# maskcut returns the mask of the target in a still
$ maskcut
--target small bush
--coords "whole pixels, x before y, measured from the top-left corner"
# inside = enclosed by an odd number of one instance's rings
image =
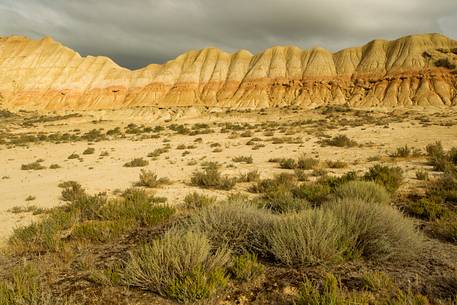
[[[389,193],[394,193],[400,186],[403,180],[403,174],[402,170],[398,167],[393,167],[378,165],[372,166],[364,176],[364,179],[368,181],[373,181],[379,184],[384,186]]]
[[[259,180],[260,179],[260,175],[258,171],[257,170],[253,170],[246,173],[240,174],[240,175],[237,179],[238,182],[254,182]]]
[[[410,148],[406,145],[402,147],[398,147],[395,152],[394,152],[389,156],[396,158],[406,158],[410,156],[411,156],[412,152],[411,148]]]
[[[73,181],[67,181],[59,184],[59,187],[63,188],[63,189],[61,193],[61,199],[64,201],[74,201],[81,197],[85,195],[85,191],[83,187],[77,182]]]
[[[304,199],[309,202],[315,206],[319,206],[326,200],[327,200],[333,189],[326,183],[304,183],[297,187],[292,190],[294,197]]]
[[[57,164],[52,164],[48,167],[51,169],[56,169],[61,168],[61,166]]]
[[[194,192],[189,194],[184,198],[184,204],[186,208],[192,208],[190,209],[201,208],[206,207],[215,203],[216,201],[216,197],[212,197],[202,194],[196,193],[198,192]]]
[[[286,159],[282,159],[279,164],[281,168],[286,169],[295,169],[297,166],[297,164],[295,160],[290,158]]]
[[[21,170],[41,170],[47,168],[44,166],[37,160],[37,161],[27,164],[22,164],[21,166]]]
[[[254,279],[259,276],[263,273],[265,268],[262,264],[257,261],[257,255],[248,253],[235,257],[232,262],[229,270],[235,279],[241,281],[249,281]]]
[[[170,182],[169,178],[164,177],[158,178],[156,174],[150,170],[146,170],[142,169],[139,176],[139,181],[136,186],[141,186],[151,188],[155,188],[165,184],[169,184]]]
[[[435,236],[439,238],[450,242],[457,243],[457,220],[455,219],[444,219],[436,222],[432,225],[432,230]]]
[[[252,156],[237,156],[232,159],[233,162],[241,163],[243,162],[248,164],[252,164],[253,163],[253,159]]]
[[[277,260],[286,265],[313,265],[323,263],[333,262],[341,260],[346,249],[346,244],[343,238],[343,231],[337,219],[333,214],[322,210],[317,209],[315,210],[309,210],[296,214],[290,215],[277,219],[265,234],[271,252]]]
[[[229,252],[223,248],[214,251],[208,238],[202,233],[184,232],[168,232],[161,239],[155,240],[132,253],[125,267],[124,276],[125,282],[129,285],[156,292],[164,296],[170,297],[182,302],[190,302],[206,298],[213,294],[217,289],[225,286],[227,281],[223,269],[229,259]]]
[[[198,171],[194,172],[191,178],[191,184],[197,186],[208,188],[212,188],[224,190],[230,190],[235,186],[236,182],[236,178],[230,178],[226,176],[222,176],[217,166],[212,165],[207,167],[202,171]]]
[[[83,155],[85,155],[94,154],[95,152],[95,148],[90,147],[88,148],[83,151]]]
[[[443,205],[443,200],[439,198],[435,197],[429,198],[420,198],[420,199],[408,202],[406,207],[406,211],[411,215],[422,219],[429,220],[434,220],[443,218],[448,215],[448,211]]]
[[[384,204],[388,204],[390,201],[390,195],[383,186],[378,184],[371,181],[350,181],[340,186],[335,189],[334,194],[336,198],[345,199],[352,199],[359,200],[363,202],[370,202]]]
[[[403,216],[400,212],[391,206],[369,203],[358,200],[350,199],[343,199],[329,202],[324,205],[325,209],[330,209],[343,224],[343,228],[347,235],[346,240],[353,243],[346,255],[355,256],[361,256],[369,258],[384,259],[394,259],[414,257],[422,247],[423,238],[417,231],[411,221]]]
[[[266,192],[261,198],[260,203],[263,207],[277,213],[283,213],[302,210],[310,207],[309,203],[306,200],[294,197],[294,194],[288,188],[282,187],[278,187],[277,189],[270,191]]]
[[[68,159],[78,159],[79,157],[79,155],[75,153],[73,153],[66,158]]]
[[[420,169],[416,171],[416,178],[419,180],[427,180],[429,179],[429,175],[427,171],[423,169]]]
[[[349,165],[346,162],[342,161],[335,161],[327,160],[325,162],[329,168],[331,168],[338,169],[347,167]]]
[[[123,165],[125,167],[143,167],[149,165],[149,161],[145,160],[142,158],[134,158],[134,159],[128,162]]]
[[[319,160],[318,159],[310,158],[303,156],[302,156],[298,158],[296,168],[305,170],[309,170],[312,169],[319,164]]]
[[[330,139],[324,140],[323,143],[330,146],[343,147],[352,147],[357,146],[357,142],[351,139],[345,135],[337,135]]]

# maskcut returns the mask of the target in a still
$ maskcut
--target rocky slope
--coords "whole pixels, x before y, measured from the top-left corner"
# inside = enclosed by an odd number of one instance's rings
[[[295,105],[310,107],[329,104],[348,104],[356,106],[446,106],[457,105],[457,42],[440,34],[429,34],[404,37],[394,41],[374,40],[364,46],[346,49],[333,53],[321,48],[305,50],[291,46],[270,48],[256,55],[244,50],[231,54],[212,48],[188,52],[162,65],[150,65],[140,70],[132,71],[121,67],[106,57],[82,57],[74,51],[49,38],[34,40],[17,36],[0,38],[0,108],[50,111],[57,110],[78,110],[111,109],[145,106],[165,107],[198,105],[241,108],[256,108]]]

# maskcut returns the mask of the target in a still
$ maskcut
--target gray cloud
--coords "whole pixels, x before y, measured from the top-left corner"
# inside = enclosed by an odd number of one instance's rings
[[[391,39],[414,33],[440,32],[453,38],[457,38],[457,0],[392,0],[232,0],[80,0],[76,1],[58,0],[0,0],[0,35],[20,34],[35,38],[50,36],[85,55],[107,55],[123,66],[138,68],[150,63],[162,63],[189,49],[197,49],[213,46],[229,51],[247,49],[255,53],[271,46],[292,44],[305,48],[319,46],[334,50],[365,43],[374,38]]]

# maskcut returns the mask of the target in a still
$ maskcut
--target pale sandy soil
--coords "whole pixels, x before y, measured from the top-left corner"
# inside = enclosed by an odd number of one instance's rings
[[[128,188],[136,182],[141,168],[131,168],[123,167],[124,163],[136,157],[142,157],[150,161],[149,165],[143,168],[155,171],[161,177],[167,177],[172,180],[172,184],[155,189],[157,195],[167,197],[169,204],[180,203],[185,195],[194,190],[210,193],[222,197],[228,195],[227,191],[202,190],[189,185],[192,172],[200,168],[201,160],[216,161],[225,164],[222,168],[223,173],[232,176],[255,169],[259,170],[262,178],[269,177],[276,173],[287,171],[279,168],[278,164],[268,162],[270,158],[295,157],[302,153],[324,160],[339,160],[351,163],[350,167],[343,169],[328,169],[330,174],[340,174],[350,170],[362,172],[375,163],[366,160],[370,157],[379,155],[384,157],[398,147],[405,144],[422,149],[428,144],[437,141],[442,141],[445,148],[457,146],[457,125],[449,126],[433,126],[424,127],[414,122],[405,121],[398,123],[391,123],[389,127],[369,125],[325,131],[328,135],[345,134],[364,146],[351,148],[321,147],[316,136],[304,132],[298,127],[297,133],[289,136],[303,138],[303,144],[273,144],[264,140],[265,147],[255,150],[245,144],[253,137],[229,139],[230,133],[216,133],[193,136],[179,135],[167,130],[170,136],[162,136],[158,139],[149,139],[138,141],[123,139],[97,142],[89,146],[87,141],[57,144],[44,142],[23,147],[8,148],[0,145],[0,200],[0,239],[3,243],[15,227],[29,223],[36,217],[28,213],[12,213],[7,211],[16,206],[24,207],[31,205],[47,208],[61,204],[59,197],[61,189],[57,186],[61,181],[74,180],[82,184],[90,193],[105,192],[112,194],[114,190]],[[263,121],[272,121],[285,122],[290,119],[304,119],[317,117],[312,113],[304,112],[296,114],[284,115],[273,114],[266,116],[240,114],[229,116],[208,115],[200,118],[181,119],[184,123],[230,121],[235,123],[242,121],[254,124]],[[123,126],[132,122],[152,126],[165,123],[156,121],[120,120],[116,116],[116,120],[99,123],[95,125],[83,119],[72,119],[65,123],[60,122],[39,128],[50,131],[78,128],[85,130],[103,127],[107,130],[115,126]],[[391,163],[396,163],[404,169],[407,180],[406,185],[416,183],[415,172],[418,168],[426,166],[423,158],[415,160],[387,160]],[[59,164],[62,168],[56,169],[32,170],[21,170],[21,165],[40,159],[44,159],[43,165]],[[165,137],[170,141],[171,149],[156,160],[146,157],[154,149],[163,147]],[[232,158],[240,155],[253,157],[254,164],[243,164],[232,162]],[[182,157],[183,150],[175,149],[179,144],[196,145],[196,149],[189,149],[190,154]],[[232,192],[246,191],[249,183],[239,183]],[[221,143],[222,152],[213,152],[210,143]],[[77,153],[83,158],[82,162],[77,159],[70,160],[66,158],[73,153]],[[88,147],[95,147],[95,153],[90,155],[81,154]],[[252,136],[267,139],[262,132],[256,132]],[[102,151],[108,151],[110,156],[100,157]],[[203,138],[203,143],[194,143],[195,138]],[[25,201],[27,196],[37,197],[32,201]],[[187,164],[196,159],[197,165]],[[275,136],[280,137],[285,135],[276,132]]]

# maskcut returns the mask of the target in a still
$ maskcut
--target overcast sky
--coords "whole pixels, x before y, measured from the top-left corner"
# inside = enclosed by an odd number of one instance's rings
[[[375,38],[393,39],[407,34],[439,32],[457,40],[457,0],[244,0],[18,0],[0,0],[0,36],[16,34],[37,38],[50,36],[84,55],[107,55],[121,65],[132,68],[142,67],[150,63],[162,63],[189,49],[199,49],[211,46],[231,51],[243,48],[255,53],[273,45],[296,45],[303,48],[321,46],[334,51],[347,47],[363,44]]]

